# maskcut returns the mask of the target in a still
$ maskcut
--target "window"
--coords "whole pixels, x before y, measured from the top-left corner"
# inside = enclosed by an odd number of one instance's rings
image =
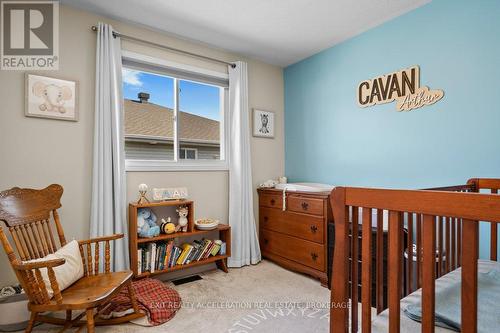
[[[208,169],[226,169],[225,134],[225,110],[227,91],[227,79],[215,77],[193,71],[191,67],[188,71],[160,64],[139,62],[124,58],[122,75],[123,81],[125,136],[125,151],[127,170],[133,170]]]
[[[189,159],[193,160],[197,159],[197,149],[195,148],[182,148],[181,146],[179,153],[180,160],[181,159]]]

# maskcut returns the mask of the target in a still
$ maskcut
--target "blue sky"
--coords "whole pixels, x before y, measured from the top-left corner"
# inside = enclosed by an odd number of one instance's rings
[[[137,94],[140,92],[145,92],[150,94],[150,102],[161,105],[166,107],[173,108],[173,79],[169,77],[123,68],[123,90],[124,98],[128,99],[137,100]],[[219,97],[219,88],[217,87],[181,80],[180,83],[180,110],[216,120],[220,120]]]

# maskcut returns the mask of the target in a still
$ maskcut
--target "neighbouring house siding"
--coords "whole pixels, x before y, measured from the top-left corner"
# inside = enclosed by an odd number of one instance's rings
[[[173,144],[163,144],[165,143],[152,144],[145,142],[134,142],[126,141],[125,147],[126,159],[149,160],[174,160]],[[220,146],[210,146],[188,145],[182,145],[181,148],[193,148],[197,149],[198,159],[202,159],[215,160],[220,159]]]
[[[150,160],[173,160],[174,156],[173,151],[173,145],[169,144],[152,144],[140,142],[125,142],[125,159]]]

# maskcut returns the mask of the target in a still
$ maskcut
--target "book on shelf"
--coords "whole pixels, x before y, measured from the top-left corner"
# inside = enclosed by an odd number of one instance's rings
[[[192,251],[193,247],[189,244],[187,243],[185,243],[181,246],[182,252],[178,259],[176,263],[178,265],[184,265],[186,262],[188,257]]]
[[[172,266],[172,262],[175,257],[177,250],[176,252],[176,248],[177,247],[173,246],[173,243],[172,243],[172,247],[171,252],[169,256],[167,264],[167,268],[170,268]]]
[[[195,249],[194,253],[193,254],[190,259],[190,263],[191,262],[197,261],[197,260],[199,257],[199,255],[203,249],[202,245],[199,243],[194,241],[193,246]]]
[[[150,248],[151,246],[150,253],[150,261],[151,265],[150,266],[150,272],[153,273],[154,273],[156,264],[156,243],[152,242],[153,243],[149,243]]]
[[[142,255],[143,249],[141,248],[140,247],[137,251],[138,265],[137,270],[139,275],[140,274],[142,273]]]
[[[220,255],[226,255],[226,243],[224,242],[221,243],[220,252],[219,250]]]
[[[174,245],[172,255],[170,259],[169,265],[168,267],[170,268],[174,266],[181,252],[179,247],[175,246]]]
[[[158,264],[158,260],[160,255],[161,248],[159,247],[162,245],[158,244],[157,244],[155,249],[154,266],[155,271],[159,270]]]
[[[166,268],[170,267],[169,264],[170,258],[172,254],[173,245],[173,241],[169,241],[167,246],[166,249],[166,255],[165,255],[163,267]]]
[[[141,271],[143,272],[147,271],[147,261],[146,257],[147,257],[146,249],[143,247],[142,249],[141,247],[141,251],[142,261],[141,259],[142,266]]]
[[[197,260],[200,260],[204,258],[208,251],[210,247],[212,241],[204,239],[202,240],[204,243],[203,250],[201,254]]]
[[[157,253],[155,263],[155,269],[158,270],[162,270],[162,268],[161,261],[163,256],[163,252],[164,244],[158,244],[157,247]]]
[[[222,243],[223,242],[219,240],[215,240],[217,241],[214,241],[214,245],[212,249],[210,254],[213,256],[214,256],[218,253],[219,253],[220,248]]]
[[[138,261],[138,265],[137,269],[139,274],[147,272],[153,273],[157,271],[163,271],[179,265],[186,265],[197,261],[201,261],[213,256],[220,254],[225,254],[225,243],[219,240],[200,239],[202,240],[196,240],[191,243],[184,243],[181,245],[176,245],[175,240],[171,240],[164,242],[152,242],[140,247],[137,253]]]
[[[202,259],[206,259],[210,256],[214,246],[215,246],[215,242],[210,240],[209,239],[209,244],[207,248],[207,250],[205,254],[202,258]]]
[[[145,250],[145,259],[146,257],[145,266],[145,271],[150,271],[151,267],[150,263],[151,255],[151,248],[149,245]]]
[[[162,243],[161,246],[161,250],[160,257],[158,261],[158,264],[159,270],[163,270],[165,269],[164,260],[165,262],[166,253],[168,245],[168,243]]]

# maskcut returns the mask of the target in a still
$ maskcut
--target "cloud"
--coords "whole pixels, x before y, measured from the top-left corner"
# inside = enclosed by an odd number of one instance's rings
[[[124,83],[130,85],[139,87],[143,85],[143,83],[140,78],[141,74],[139,71],[131,70],[132,69],[123,68],[122,75],[122,79]]]

